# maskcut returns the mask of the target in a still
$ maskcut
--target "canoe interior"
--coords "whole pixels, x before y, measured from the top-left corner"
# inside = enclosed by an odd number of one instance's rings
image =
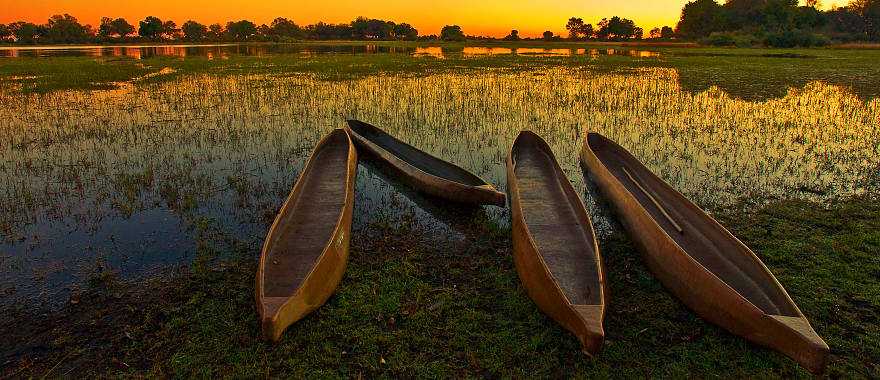
[[[597,253],[594,249],[595,241],[589,221],[583,219],[585,215],[577,212],[576,207],[583,207],[578,199],[571,199],[564,186],[569,185],[567,179],[561,171],[551,153],[546,151],[543,144],[524,134],[515,144],[512,153],[522,214],[533,240],[549,270],[570,303],[574,305],[594,305],[602,303],[601,292],[600,271]]]
[[[713,219],[652,173],[628,152],[614,143],[597,134],[590,134],[587,140],[592,151],[604,165],[677,244],[691,257],[753,304],[767,314],[797,317],[799,313],[784,292],[751,251],[716,223]],[[633,181],[631,176],[652,195],[684,232],[679,232],[654,203]]]
[[[284,210],[270,239],[265,265],[263,283],[263,297],[289,297],[295,292],[312,269],[331,238],[344,207],[345,201],[347,162],[349,151],[348,140],[344,132],[339,132],[330,137],[312,160],[313,166],[300,181],[304,181],[298,198]]]
[[[372,125],[355,120],[350,120],[349,125],[352,131],[413,166],[432,175],[472,186],[480,186],[488,184],[473,174],[450,163],[432,156],[397,139]]]

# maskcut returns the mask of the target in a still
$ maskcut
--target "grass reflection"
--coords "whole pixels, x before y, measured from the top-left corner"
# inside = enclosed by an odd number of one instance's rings
[[[757,202],[789,197],[826,200],[876,189],[880,158],[880,99],[865,101],[845,88],[816,81],[776,99],[756,102],[736,98],[717,87],[695,93],[683,90],[677,69],[643,68],[627,73],[606,73],[561,66],[515,71],[498,69],[419,76],[385,74],[328,82],[316,74],[223,73],[179,76],[172,82],[147,77],[136,84],[103,91],[59,91],[25,94],[12,90],[0,91],[0,174],[4,181],[0,198],[0,231],[8,251],[26,262],[4,272],[22,274],[63,248],[67,231],[103,231],[142,212],[159,209],[193,227],[201,216],[213,218],[244,240],[258,242],[318,138],[352,118],[374,123],[428,153],[454,162],[503,189],[505,184],[503,162],[509,146],[520,129],[532,129],[549,141],[565,171],[595,213],[598,207],[577,166],[577,153],[586,131],[597,131],[619,142],[670,184],[701,205],[715,210],[748,199]],[[408,200],[378,176],[362,175],[358,181],[355,227],[375,218],[415,217],[424,224],[435,223],[430,209],[413,214],[422,200]],[[490,207],[479,218],[503,225],[507,218],[505,209]],[[155,218],[130,228],[156,232],[168,220]],[[597,229],[608,231],[608,220],[597,217]],[[147,253],[136,260],[149,261],[160,252]],[[180,236],[189,237],[192,233],[181,229]],[[176,75],[170,67],[164,75]]]

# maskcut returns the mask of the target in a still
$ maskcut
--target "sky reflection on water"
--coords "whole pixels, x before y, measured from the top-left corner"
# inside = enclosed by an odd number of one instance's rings
[[[256,255],[274,214],[288,193],[315,142],[351,117],[373,123],[415,146],[474,172],[500,189],[505,189],[504,161],[510,144],[521,129],[531,129],[548,140],[568,177],[583,196],[601,236],[613,228],[596,194],[584,179],[576,158],[586,131],[599,131],[628,149],[648,167],[698,204],[713,210],[745,200],[760,202],[786,197],[826,200],[876,189],[880,158],[880,100],[863,100],[844,88],[814,81],[782,98],[756,102],[733,98],[716,87],[696,94],[681,90],[676,69],[648,68],[631,73],[601,73],[565,68],[544,68],[517,72],[448,73],[419,77],[379,75],[344,81],[322,81],[311,75],[191,75],[170,82],[138,85],[107,91],[61,91],[39,94],[0,92],[0,118],[7,121],[0,129],[0,170],[4,183],[0,201],[0,293],[6,302],[25,296],[56,302],[96,271],[108,268],[127,277],[138,277],[205,256],[222,255],[238,243]],[[370,223],[379,220],[392,224],[411,220],[438,236],[454,240],[463,232],[457,221],[466,218],[507,226],[507,209],[489,206],[477,211],[451,212],[444,204],[413,194],[366,163],[359,168],[354,218],[355,237],[367,238]]]
[[[505,55],[566,56],[587,54],[591,56],[608,55],[625,55],[644,58],[660,56],[660,52],[642,49],[598,48],[534,48],[522,47],[518,48],[496,47],[463,47],[457,48],[434,46],[421,47],[409,46],[392,46],[369,44],[337,45],[305,44],[219,44],[217,45],[176,45],[108,46],[0,47],[0,58],[37,57],[128,57],[136,59],[145,59],[155,57],[174,57],[183,58],[187,57],[228,58],[232,56],[263,56],[273,54],[299,54],[303,55],[326,54],[373,54],[380,53],[403,54],[415,56],[430,56],[440,58],[450,55],[472,56],[491,55]]]

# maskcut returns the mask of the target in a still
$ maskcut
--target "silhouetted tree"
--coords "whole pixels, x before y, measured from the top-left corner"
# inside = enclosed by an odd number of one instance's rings
[[[180,29],[178,29],[176,23],[173,21],[169,20],[162,23],[162,37],[166,39],[176,39],[180,37]]]
[[[598,24],[599,29],[596,33],[596,37],[603,39],[618,39],[641,38],[643,32],[641,28],[636,27],[635,23],[631,20],[615,16],[610,19],[602,19]]]
[[[121,37],[126,37],[135,33],[135,27],[123,18],[116,18],[112,23],[112,32],[117,35]]]
[[[581,28],[580,30],[580,34],[583,38],[588,39],[592,38],[595,34],[594,28],[592,24],[584,24]]]
[[[124,19],[120,18],[113,19],[109,17],[102,17],[98,33],[102,37],[116,37],[120,38],[125,37],[135,32],[135,28]]]
[[[391,39],[395,25],[393,22],[375,19],[371,19],[364,17],[359,17],[351,22],[351,26],[353,37],[356,39],[375,39],[384,40]]]
[[[880,40],[880,0],[855,0],[850,4],[850,8],[862,17],[865,27],[864,33],[868,40],[876,41]]]
[[[139,22],[138,34],[142,37],[150,39],[155,39],[161,36],[164,30],[162,20],[154,16],[147,16],[144,20]]]
[[[24,44],[33,44],[40,40],[46,33],[46,27],[27,22],[19,21],[9,25],[10,30],[16,41],[16,42]]]
[[[642,39],[644,36],[644,32],[643,28],[639,27],[633,27],[630,35],[629,38],[638,39]]]
[[[98,35],[102,37],[107,37],[111,36],[111,24],[113,20],[112,18],[108,17],[102,17],[101,20],[98,31]]]
[[[223,27],[220,23],[215,23],[208,26],[207,37],[212,40],[216,41],[222,39],[224,32]]]
[[[835,8],[826,13],[825,18],[825,23],[824,32],[834,38],[845,40],[849,40],[858,39],[863,36],[866,27],[863,18],[849,7],[844,7],[840,8]]]
[[[604,18],[597,23],[597,28],[595,32],[596,37],[600,39],[604,39],[608,38],[609,34],[609,27],[610,21],[606,18]]]
[[[518,35],[518,31],[516,30],[511,30],[511,32],[505,38],[504,36],[504,40],[509,41],[516,41],[520,40],[520,37]]]
[[[7,25],[3,24],[0,24],[0,42],[5,42],[11,40],[13,36],[11,29]]]
[[[350,24],[331,24],[320,22],[317,23],[312,25],[309,25],[305,28],[308,38],[321,40],[340,39],[352,39],[352,29]]]
[[[720,31],[743,31],[751,33],[761,31],[775,31],[790,30],[795,28],[795,22],[799,12],[798,5],[798,0],[727,0],[720,10],[719,23],[715,30]]]
[[[571,17],[566,24],[566,28],[569,32],[569,39],[576,40],[583,38],[586,39],[593,37],[594,33],[594,28],[592,24],[585,24],[581,18]]]
[[[228,22],[226,26],[226,34],[231,38],[235,40],[242,41],[248,40],[254,37],[257,33],[257,29],[256,25],[252,22],[247,20],[243,20],[235,22]]]
[[[298,38],[302,36],[302,29],[296,24],[292,21],[282,17],[280,17],[273,20],[270,26],[272,34],[279,37],[294,38]]]
[[[208,27],[204,25],[192,20],[188,20],[182,25],[181,30],[185,39],[191,41],[196,41],[205,39],[208,35]]]
[[[554,39],[554,35],[552,31],[545,31],[542,36],[544,41],[551,41]]]
[[[579,39],[582,34],[582,31],[584,26],[584,22],[582,18],[573,17],[568,20],[566,24],[566,28],[569,32],[569,39],[575,40]],[[592,26],[589,28],[592,29]]]
[[[795,17],[797,12],[798,0],[767,0],[762,12],[764,15],[763,25],[756,26],[765,30],[777,31],[781,31],[794,29]]]
[[[418,31],[414,27],[407,23],[401,23],[394,26],[393,30],[393,34],[395,39],[404,40],[413,40],[417,39],[418,35]]]
[[[880,0],[853,0],[848,6],[824,11],[819,9],[818,0],[805,0],[804,6],[798,6],[798,0],[726,0],[722,6],[715,0],[693,0],[684,6],[675,32],[668,26],[652,29],[649,33],[651,38],[669,39],[674,38],[700,39],[709,44],[716,40],[729,45],[747,46],[757,42],[772,46],[807,46],[827,43],[829,39],[820,34],[842,41],[865,40],[880,41]],[[225,32],[219,23],[208,27],[197,23],[185,24],[186,28],[179,29],[173,21],[163,21],[151,15],[138,23],[137,33],[145,39],[190,40],[212,39],[247,40],[294,38],[323,39],[413,40],[431,38],[425,37],[419,38],[418,31],[410,24],[360,17],[346,24],[317,23],[302,28],[286,18],[278,17],[269,25],[256,25],[246,20],[228,23]],[[71,43],[93,41],[96,34],[103,40],[126,37],[134,32],[136,28],[121,18],[102,17],[97,33],[91,26],[80,24],[74,16],[66,15],[54,15],[45,25],[38,25],[21,21],[6,26],[0,25],[0,41],[11,41],[17,43]],[[601,20],[595,28],[578,17],[567,19],[566,28],[571,39],[598,37],[604,39],[621,39],[642,38],[645,32],[631,20],[617,16]],[[493,37],[467,37],[457,25],[446,25],[438,38],[449,41],[461,41],[469,38],[489,40]],[[519,40],[518,33],[512,31],[505,40]],[[550,32],[544,35],[545,40],[559,39]]]
[[[368,34],[368,25],[369,19],[362,17],[358,17],[350,23],[352,30],[352,34],[355,39],[364,39]]]
[[[833,9],[827,12],[819,10],[818,1],[806,1],[804,6],[798,6],[798,0],[727,0],[723,5],[719,5],[713,0],[695,0],[685,5],[677,29],[677,36],[693,39],[703,38],[710,36],[719,43],[734,44],[735,38],[741,41],[759,41],[772,46],[808,46],[825,44],[829,39],[816,33],[820,33],[839,40],[880,40],[880,29],[871,25],[880,25],[880,0],[855,0],[846,7]]]
[[[794,27],[798,29],[813,30],[819,29],[824,26],[827,21],[823,12],[813,7],[806,6],[796,7],[794,18]]]
[[[460,26],[456,25],[446,25],[441,29],[440,36],[441,40],[448,41],[462,41],[466,40],[465,36]]]
[[[719,9],[718,20],[718,24],[715,28],[715,31],[728,30],[739,30],[743,29],[756,30],[759,26],[764,24],[765,20],[764,9],[767,4],[767,0],[727,0]]]
[[[78,43],[85,42],[95,35],[90,26],[85,26],[79,23],[76,18],[68,14],[62,15],[53,15],[48,21],[45,27],[45,38],[48,42],[55,43]]]
[[[696,0],[686,4],[683,9],[676,30],[678,34],[687,38],[700,38],[705,37],[716,31],[722,30],[722,7],[714,0]]]
[[[289,19],[278,17],[269,25],[256,26],[253,22],[246,20],[228,22],[225,28],[220,24],[205,25],[189,20],[180,29],[175,22],[170,20],[164,22],[156,16],[149,16],[138,23],[137,34],[145,40],[177,40],[184,39],[192,41],[207,39],[216,41],[223,40],[235,40],[244,41],[289,38],[330,39],[348,39],[415,40],[419,38],[418,31],[410,24],[360,17],[348,24],[328,24],[320,22],[301,28]],[[65,43],[91,41],[98,35],[104,40],[111,38],[122,38],[134,33],[136,28],[122,18],[102,17],[98,30],[94,30],[91,26],[81,24],[72,16],[68,15],[52,16],[47,24],[40,25],[24,22],[19,22],[4,26],[0,23],[0,41],[7,40],[18,43],[58,42]],[[460,28],[456,27],[458,33],[447,34],[449,39],[465,38]]]
[[[277,39],[277,36],[274,36],[272,30],[270,26],[266,24],[262,24],[256,27],[256,33],[253,39],[256,40],[264,40]]]

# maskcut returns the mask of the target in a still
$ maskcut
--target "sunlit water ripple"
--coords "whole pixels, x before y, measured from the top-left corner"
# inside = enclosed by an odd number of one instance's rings
[[[826,200],[876,189],[880,167],[880,100],[863,100],[843,88],[817,82],[790,91],[785,97],[756,103],[734,98],[716,88],[695,94],[681,90],[675,69],[644,69],[628,74],[597,73],[576,69],[556,68],[512,73],[492,70],[417,77],[381,75],[346,81],[322,81],[310,75],[278,76],[267,75],[188,76],[171,83],[128,85],[114,91],[66,91],[26,95],[7,89],[0,92],[0,170],[4,182],[0,203],[0,278],[0,295],[9,300],[28,295],[50,300],[78,285],[100,266],[135,278],[191,260],[207,250],[222,251],[231,238],[257,251],[275,212],[290,189],[316,141],[351,118],[371,122],[419,148],[465,167],[503,190],[506,186],[504,163],[510,144],[521,129],[532,129],[548,141],[573,185],[580,190],[601,235],[613,228],[578,166],[577,155],[586,131],[597,131],[620,143],[679,191],[711,211],[746,199],[757,202],[786,197]],[[440,236],[456,239],[460,236],[442,204],[421,198],[370,167],[361,165],[358,177],[354,229],[360,232],[377,218],[391,223],[410,218]],[[475,217],[506,226],[508,214],[505,208],[487,207]]]

